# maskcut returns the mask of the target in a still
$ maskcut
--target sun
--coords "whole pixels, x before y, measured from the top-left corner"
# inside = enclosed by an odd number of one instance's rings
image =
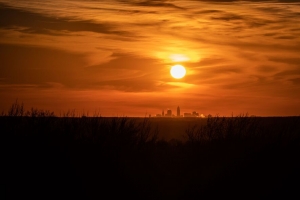
[[[183,78],[186,74],[186,69],[181,65],[178,64],[173,66],[172,67],[170,71],[170,75],[171,74],[173,78],[178,79],[179,79]]]

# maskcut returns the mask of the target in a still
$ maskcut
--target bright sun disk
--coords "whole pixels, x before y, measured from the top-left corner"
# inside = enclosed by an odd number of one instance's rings
[[[171,74],[173,78],[179,79],[184,77],[186,73],[186,69],[181,65],[176,65],[172,66],[172,67],[170,71],[170,75]]]

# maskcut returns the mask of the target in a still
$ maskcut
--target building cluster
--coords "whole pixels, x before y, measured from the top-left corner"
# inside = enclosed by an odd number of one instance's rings
[[[166,114],[164,110],[163,109],[161,114],[156,114],[156,117],[206,117],[202,114],[199,115],[199,113],[195,111],[194,111],[190,113],[185,113],[181,114],[179,105],[177,108],[177,110],[176,114],[173,114],[171,109],[167,109],[166,112]]]

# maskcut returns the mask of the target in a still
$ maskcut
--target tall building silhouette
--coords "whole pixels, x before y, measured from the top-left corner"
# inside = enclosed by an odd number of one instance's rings
[[[167,112],[167,116],[172,116],[172,112],[171,109],[168,109]]]
[[[164,116],[164,109],[162,112],[162,116]]]
[[[180,117],[180,107],[178,105],[177,110],[177,117]]]

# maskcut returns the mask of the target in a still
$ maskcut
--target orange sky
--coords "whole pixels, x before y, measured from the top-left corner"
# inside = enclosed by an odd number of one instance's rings
[[[17,99],[25,104],[25,109],[35,108],[52,110],[57,114],[74,109],[79,113],[99,113],[103,116],[142,116],[154,115],[169,108],[175,112],[177,106],[181,107],[182,112],[196,111],[205,115],[209,114],[227,116],[245,113],[262,116],[273,116],[300,115],[300,0],[262,1],[206,0],[164,0],[101,0],[46,0],[42,1],[34,0],[23,1],[11,0],[0,0],[0,111],[7,111],[8,107]],[[176,64],[180,64],[186,67],[187,73],[183,79],[176,80],[170,76],[170,67]]]

